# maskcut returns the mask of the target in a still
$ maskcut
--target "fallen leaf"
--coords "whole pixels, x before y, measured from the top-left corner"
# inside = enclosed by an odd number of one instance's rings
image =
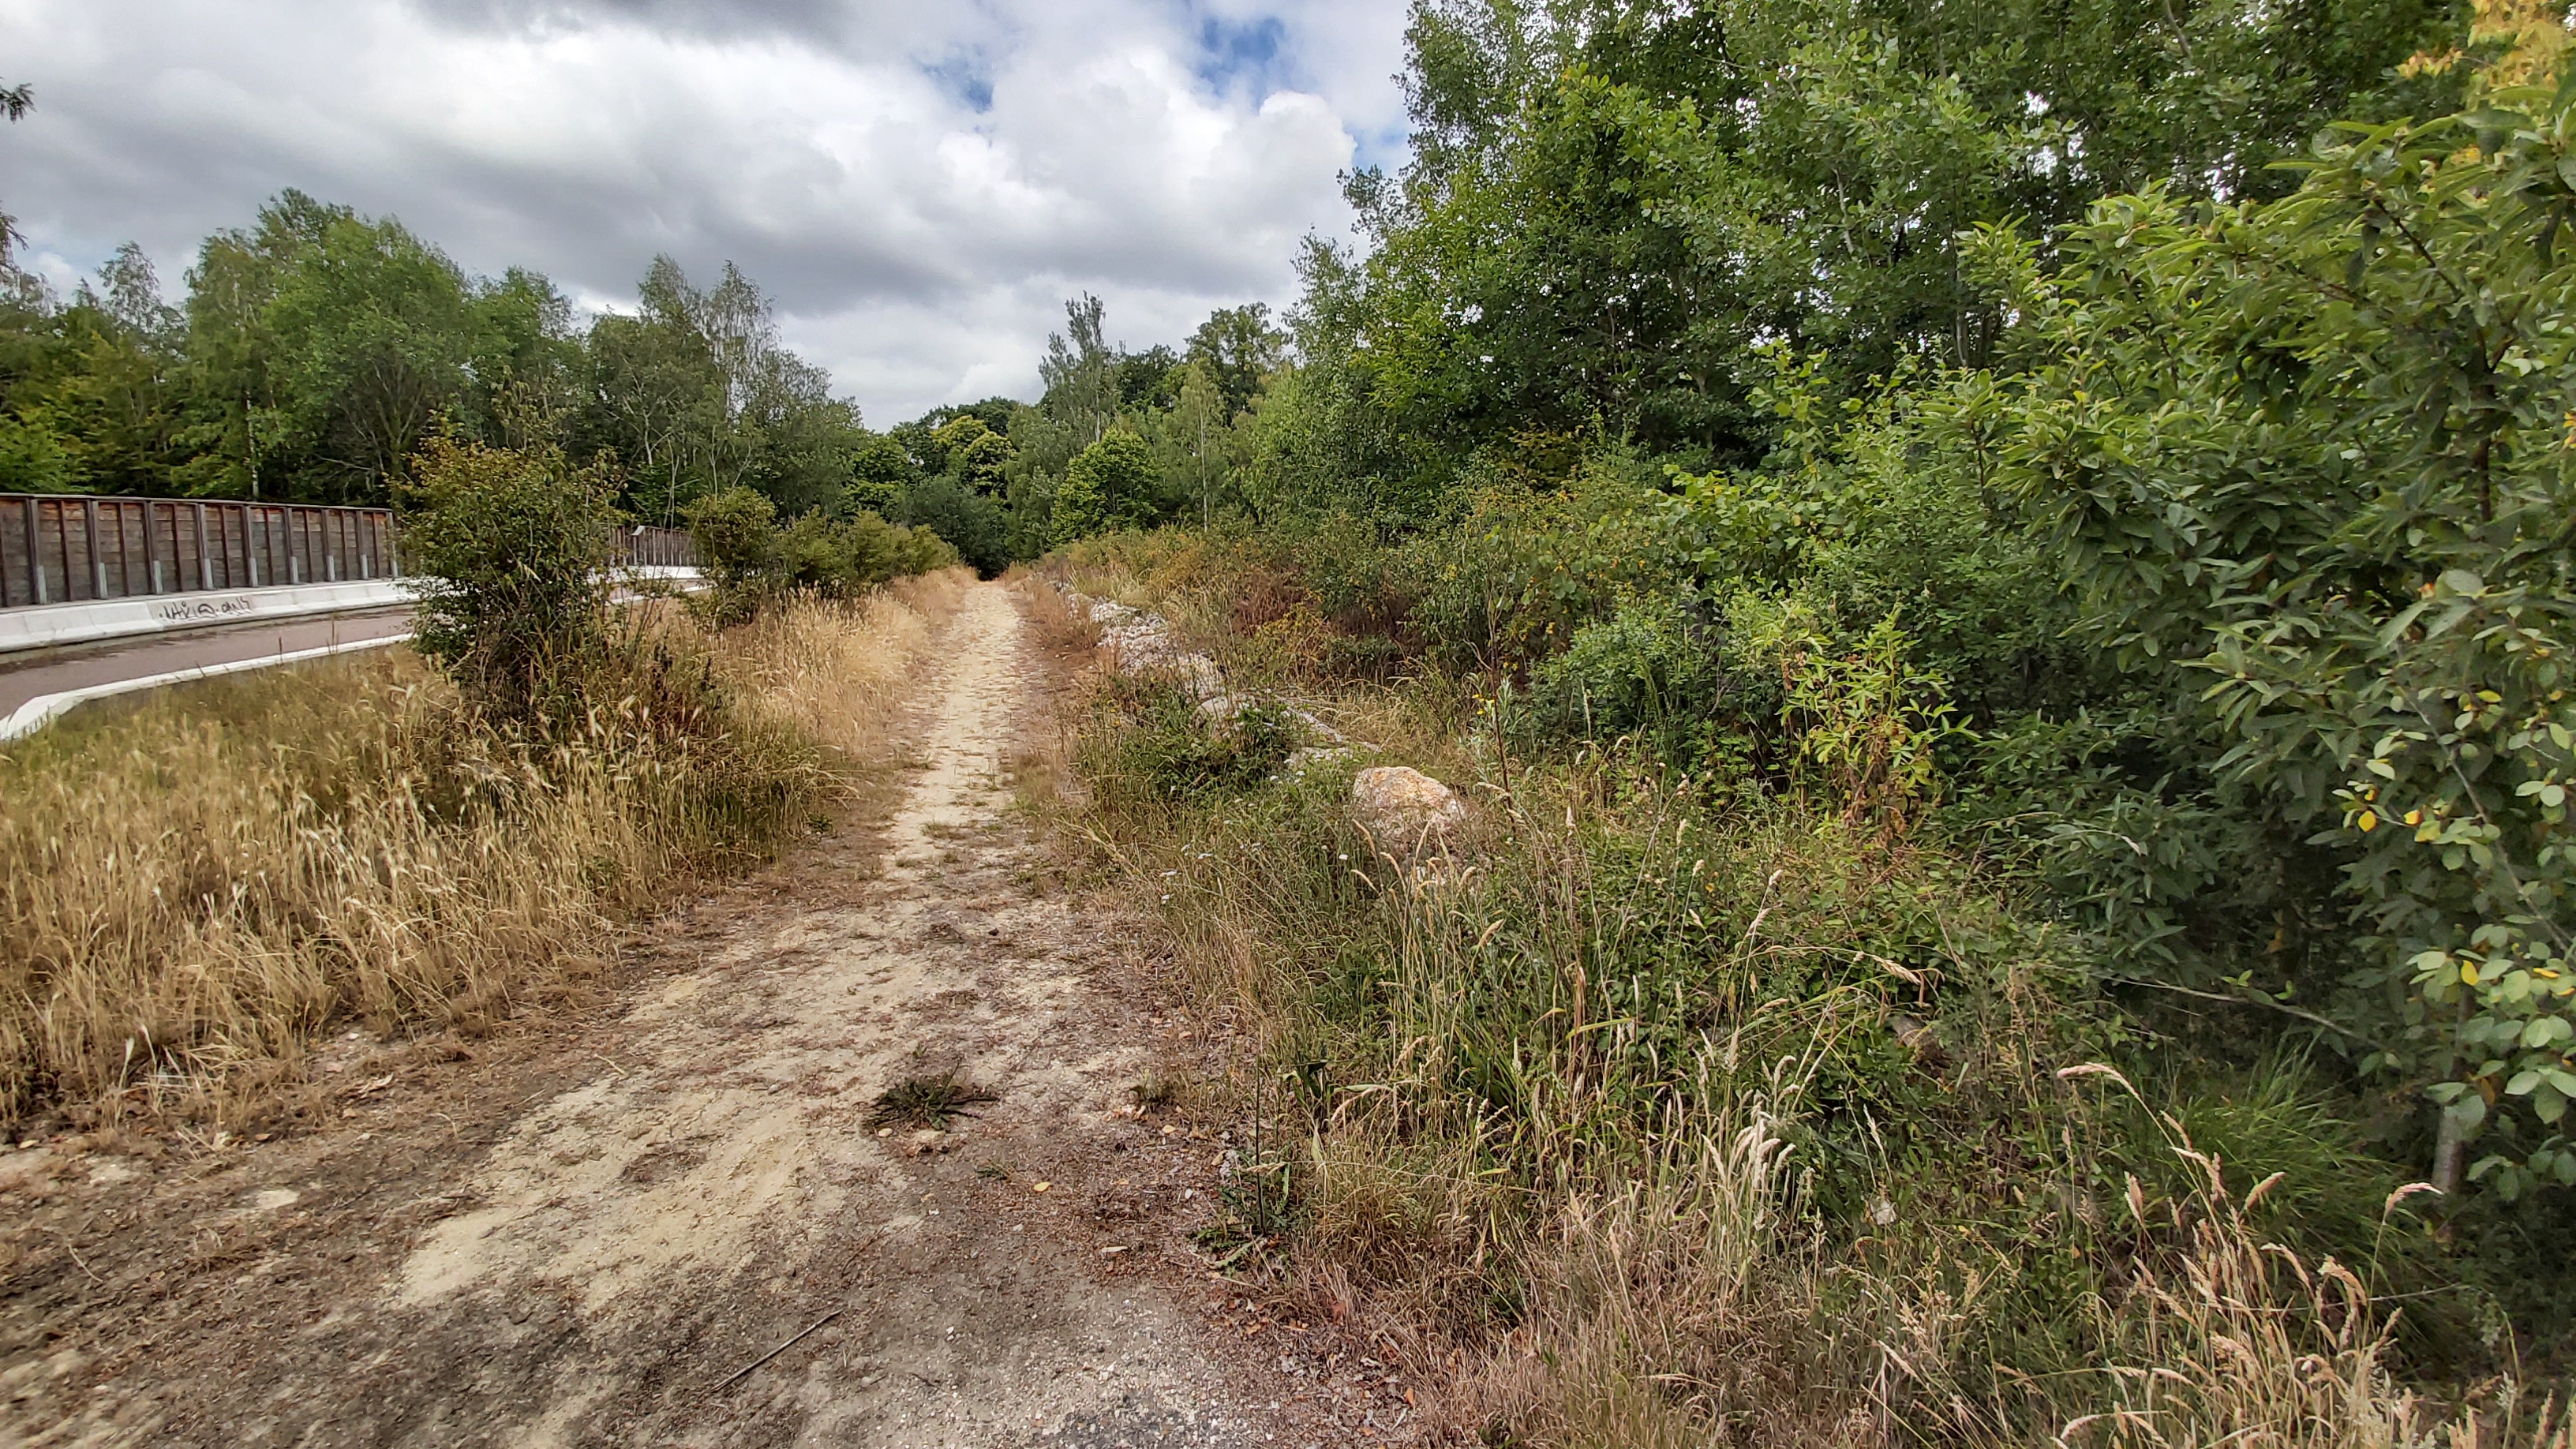
[[[1051,1181],[1039,1181],[1032,1184],[1032,1191],[1038,1193],[1045,1193],[1051,1188]]]

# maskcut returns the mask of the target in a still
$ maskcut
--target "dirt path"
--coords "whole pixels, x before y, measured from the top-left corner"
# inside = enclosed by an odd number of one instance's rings
[[[68,1145],[0,1155],[0,1212],[20,1218],[0,1257],[11,1272],[0,1361],[0,1440],[32,1443],[471,1444],[1231,1445],[1302,1441],[1212,1345],[1206,1267],[1183,1233],[1206,1214],[1214,1146],[1130,1105],[1163,1024],[1104,968],[1132,947],[1043,885],[1043,860],[1008,807],[1005,764],[1038,715],[1027,629],[1001,586],[984,585],[963,606],[918,719],[917,763],[882,839],[836,838],[661,927],[660,961],[611,1008],[482,1048],[350,1044],[322,1069],[340,1118],[333,1131],[202,1152],[113,1156]],[[892,1082],[953,1068],[999,1098],[947,1135],[871,1128],[870,1104]]]

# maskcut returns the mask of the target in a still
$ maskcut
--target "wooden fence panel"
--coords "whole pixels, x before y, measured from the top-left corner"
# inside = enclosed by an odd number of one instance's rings
[[[398,539],[388,510],[211,500],[0,494],[0,609],[202,591],[398,578]]]

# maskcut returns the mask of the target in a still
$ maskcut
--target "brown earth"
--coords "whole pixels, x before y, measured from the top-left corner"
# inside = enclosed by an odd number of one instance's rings
[[[316,1056],[305,1126],[258,1134],[66,1133],[0,1153],[0,1441],[31,1444],[473,1444],[1234,1445],[1403,1442],[1413,1437],[1406,1383],[1356,1321],[1293,1322],[1203,1248],[1229,1135],[1219,1115],[1138,1106],[1139,1083],[1221,1073],[1227,1042],[1158,988],[1153,930],[1067,888],[1010,793],[1010,764],[1057,729],[1053,698],[1078,661],[1041,646],[1000,584],[972,591],[921,687],[911,767],[885,813],[857,818],[731,891],[682,905],[640,931],[597,1000],[528,1016],[489,1039],[344,1037]],[[943,1133],[871,1126],[874,1099],[897,1081],[951,1070],[997,1097]]]

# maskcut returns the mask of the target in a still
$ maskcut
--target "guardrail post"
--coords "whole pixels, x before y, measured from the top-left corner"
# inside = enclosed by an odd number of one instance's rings
[[[31,579],[32,603],[43,606],[47,601],[40,546],[41,532],[38,500],[29,498],[24,501],[24,522],[26,549]]]

